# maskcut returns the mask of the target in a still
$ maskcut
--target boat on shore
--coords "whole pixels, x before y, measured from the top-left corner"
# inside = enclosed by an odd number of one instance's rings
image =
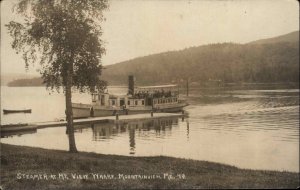
[[[108,93],[107,90],[94,93],[92,93],[92,104],[72,103],[73,115],[74,118],[80,118],[97,116],[99,117],[104,116],[121,115],[138,114],[142,113],[159,112],[178,112],[182,111],[184,107],[188,105],[185,101],[179,99],[179,91],[177,85],[168,85],[152,86],[134,87],[134,77],[129,75],[128,88],[128,93],[125,95],[113,95]]]
[[[3,109],[3,113],[5,114],[18,113],[31,113],[31,109],[27,109],[17,110],[13,110]]]

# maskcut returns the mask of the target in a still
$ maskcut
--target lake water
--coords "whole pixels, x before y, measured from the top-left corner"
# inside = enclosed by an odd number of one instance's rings
[[[96,152],[98,153],[137,156],[153,156],[160,155],[217,162],[233,165],[241,168],[294,171],[299,172],[299,89],[259,90],[208,90],[192,89],[188,98],[190,105],[184,109],[189,114],[189,118],[170,118],[148,121],[130,122],[118,125],[112,124],[100,124],[76,126],[75,138],[78,151]],[[3,115],[1,110],[1,124],[25,122],[50,121],[57,120],[64,117],[65,106],[64,101],[64,95],[55,93],[49,95],[44,87],[1,87],[1,103],[2,109],[15,109],[32,108],[32,114],[15,114]],[[52,149],[68,150],[68,139],[65,133],[65,126],[52,128],[40,129],[33,133],[1,137],[1,142],[10,144],[31,146]],[[90,95],[75,93],[72,98],[74,102],[90,103]],[[127,88],[109,88],[110,93],[123,94]]]

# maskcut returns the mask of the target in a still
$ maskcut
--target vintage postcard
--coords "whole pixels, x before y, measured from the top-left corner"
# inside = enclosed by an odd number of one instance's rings
[[[256,188],[299,188],[299,2],[292,0],[162,0],[3,0],[1,4],[1,173],[0,190],[29,189],[235,189]]]

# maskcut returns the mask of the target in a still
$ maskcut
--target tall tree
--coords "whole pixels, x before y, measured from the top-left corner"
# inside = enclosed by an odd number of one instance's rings
[[[47,89],[56,89],[58,92],[61,85],[64,89],[66,106],[67,130],[69,141],[69,152],[77,152],[74,134],[72,106],[72,87],[74,87],[82,92],[87,91],[93,92],[98,89],[102,89],[107,84],[99,78],[102,70],[101,57],[105,52],[100,37],[102,33],[100,23],[104,20],[102,12],[109,6],[107,0],[21,0],[15,5],[14,10],[24,18],[24,22],[19,23],[11,20],[7,26],[9,33],[13,38],[12,46],[18,53],[22,51],[26,67],[33,63],[38,62],[41,66],[40,72]]]

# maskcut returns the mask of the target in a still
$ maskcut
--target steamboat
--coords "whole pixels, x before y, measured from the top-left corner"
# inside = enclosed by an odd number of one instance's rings
[[[121,115],[136,114],[152,112],[177,112],[182,111],[183,108],[188,105],[185,100],[179,100],[179,91],[177,85],[170,85],[148,86],[135,87],[134,82],[134,78],[132,75],[128,77],[128,93],[125,95],[117,95],[109,94],[107,90],[103,91],[99,91],[92,94],[92,100],[91,104],[72,103],[73,115],[74,118],[81,118],[97,116],[98,117],[104,116]]]

